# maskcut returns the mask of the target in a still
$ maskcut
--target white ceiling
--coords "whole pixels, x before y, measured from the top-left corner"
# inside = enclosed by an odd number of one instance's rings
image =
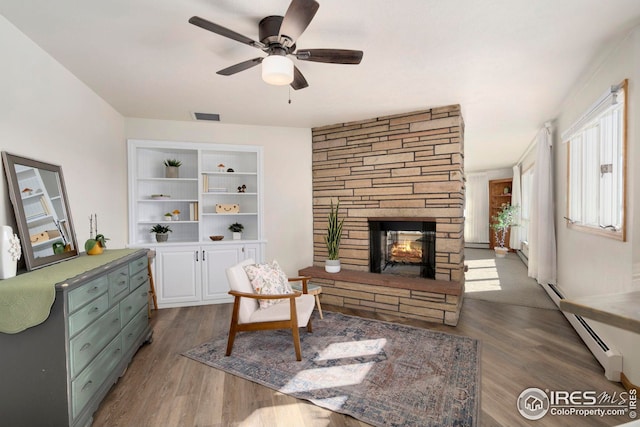
[[[219,113],[224,123],[305,127],[314,127],[460,103],[465,121],[465,165],[467,172],[512,166],[518,159],[544,122],[555,117],[571,86],[606,42],[636,24],[640,15],[640,0],[321,0],[317,15],[297,42],[298,48],[335,48],[364,50],[361,65],[338,65],[295,61],[311,86],[291,93],[292,104],[288,104],[289,88],[270,86],[261,81],[259,66],[230,77],[219,76],[214,72],[264,53],[187,23],[194,14],[257,40],[259,20],[268,15],[284,15],[291,0],[16,0],[0,0],[0,13],[126,117],[192,121],[191,112]]]

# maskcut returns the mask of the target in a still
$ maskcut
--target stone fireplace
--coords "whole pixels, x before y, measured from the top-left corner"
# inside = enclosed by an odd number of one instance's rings
[[[450,324],[457,323],[464,285],[463,231],[464,227],[463,208],[464,203],[463,154],[464,125],[459,104],[420,111],[333,125],[312,129],[313,168],[314,264],[309,273],[323,286],[322,303],[339,307],[350,307]],[[430,266],[425,267],[428,279],[421,273],[415,276],[371,273],[373,267],[370,252],[369,218],[386,220],[401,218],[413,223],[429,217],[429,232],[435,239]],[[342,272],[324,277],[323,268],[327,254],[324,239],[330,203],[340,202],[340,217],[345,218],[340,253]],[[386,233],[385,240],[406,239],[405,246],[396,246],[396,253],[391,255],[386,270],[412,270],[418,249],[425,250],[410,233]],[[423,231],[407,229],[391,231]]]

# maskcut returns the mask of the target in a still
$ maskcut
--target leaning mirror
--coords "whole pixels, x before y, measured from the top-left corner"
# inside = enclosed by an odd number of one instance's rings
[[[31,270],[78,256],[78,247],[69,208],[61,167],[51,164],[3,152],[2,156],[10,199],[13,206],[27,270]]]

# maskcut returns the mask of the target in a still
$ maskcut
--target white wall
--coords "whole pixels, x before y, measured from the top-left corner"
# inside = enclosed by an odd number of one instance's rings
[[[553,145],[556,201],[556,225],[558,256],[558,285],[567,298],[588,295],[595,295],[636,290],[640,290],[632,281],[632,265],[640,263],[640,232],[636,212],[640,212],[640,175],[638,171],[640,153],[637,147],[638,142],[640,95],[638,88],[640,81],[640,27],[608,45],[576,84],[564,103],[556,123],[558,128]],[[567,180],[567,147],[559,139],[559,135],[574,121],[611,85],[621,83],[625,78],[629,78],[629,99],[627,177],[627,242],[622,242],[570,229],[565,225]],[[640,341],[638,335],[594,322],[587,319],[597,333],[623,354],[623,371],[632,383],[640,385]]]
[[[313,256],[312,191],[312,168],[311,130],[307,128],[290,128],[238,125],[210,122],[195,122],[167,121],[127,118],[125,122],[125,131],[127,139],[138,139],[254,145],[263,146],[264,154],[265,196],[264,200],[265,214],[264,222],[267,245],[265,260],[270,261],[276,259],[288,275],[296,275],[299,269],[312,265]]]
[[[88,216],[92,213],[98,214],[100,231],[112,240],[108,242],[115,247],[122,247],[126,242],[126,158],[123,117],[97,95],[0,15],[0,127],[0,150],[62,166],[78,242],[82,251],[89,234]],[[1,177],[0,196],[0,225],[11,225],[17,231],[5,181]]]

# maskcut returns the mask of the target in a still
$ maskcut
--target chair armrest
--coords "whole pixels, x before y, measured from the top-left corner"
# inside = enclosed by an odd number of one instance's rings
[[[254,299],[286,299],[284,298],[293,299],[299,297],[303,293],[296,291],[290,294],[282,294],[266,295],[251,293],[247,293],[239,292],[231,290],[227,293],[235,297],[244,297]]]
[[[308,281],[312,278],[308,276],[301,276],[299,277],[292,277],[288,278],[289,283],[290,282],[297,281],[301,281],[302,283],[302,292],[305,294],[309,293],[308,292]]]

